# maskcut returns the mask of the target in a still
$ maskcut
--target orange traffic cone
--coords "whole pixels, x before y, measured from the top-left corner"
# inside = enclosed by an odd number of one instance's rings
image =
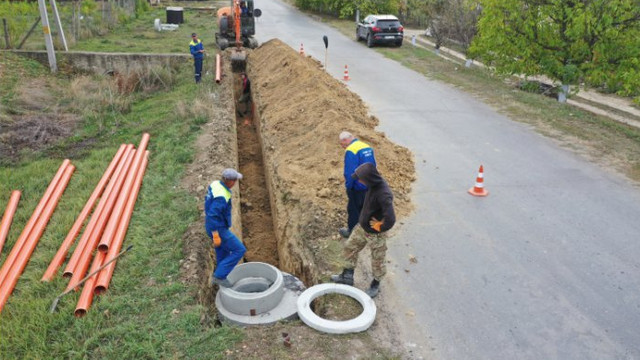
[[[300,51],[299,52],[301,56],[305,56],[305,53],[303,48],[303,44],[301,43],[300,47]]]
[[[483,175],[483,166],[481,165],[479,169],[479,172],[477,178],[476,183],[474,187],[468,190],[469,194],[476,196],[483,197],[488,195],[489,193],[484,187],[483,182],[484,184]]]
[[[350,80],[348,69],[348,67],[349,66],[345,65],[344,76],[343,80],[346,81]]]

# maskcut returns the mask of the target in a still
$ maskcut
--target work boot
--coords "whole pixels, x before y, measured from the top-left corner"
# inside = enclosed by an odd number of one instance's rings
[[[348,285],[353,286],[354,282],[354,269],[348,269],[344,268],[342,274],[336,275],[331,275],[331,281],[335,283],[345,284]]]
[[[366,290],[367,296],[368,294],[371,298],[375,298],[378,294],[380,290],[379,291],[379,286],[380,284],[378,280],[374,279],[371,284],[369,289]]]
[[[350,234],[350,232],[348,228],[340,228],[338,231],[340,235],[344,238],[349,238]]]
[[[213,277],[211,283],[211,285],[217,284],[221,287],[230,288],[234,285],[227,279],[220,279],[214,276]]]

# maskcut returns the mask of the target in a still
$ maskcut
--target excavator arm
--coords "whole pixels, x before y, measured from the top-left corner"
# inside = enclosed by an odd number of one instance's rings
[[[241,31],[241,13],[240,0],[233,0],[233,8],[234,24],[236,47],[233,51],[231,55],[231,63],[233,72],[244,72],[246,68],[247,54],[242,48]]]
[[[242,46],[241,34],[241,13],[240,0],[233,0],[234,5],[233,9],[234,17],[234,25],[235,35],[236,47],[239,48]]]

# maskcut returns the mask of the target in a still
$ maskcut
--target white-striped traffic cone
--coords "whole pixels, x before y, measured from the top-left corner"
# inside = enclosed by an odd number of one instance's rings
[[[343,80],[345,81],[349,81],[350,79],[348,70],[348,66],[346,65],[345,64],[344,76]]]
[[[299,52],[301,56],[305,56],[305,53],[303,48],[303,44],[301,43],[300,47],[300,51]]]
[[[483,197],[488,195],[489,193],[484,187],[483,167],[484,166],[480,165],[479,172],[477,177],[475,186],[468,190],[469,194],[473,195],[474,196]]]

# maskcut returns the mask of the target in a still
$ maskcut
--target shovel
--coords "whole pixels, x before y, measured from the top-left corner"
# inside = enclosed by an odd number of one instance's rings
[[[133,245],[131,245],[124,250],[123,250],[112,259],[105,263],[93,272],[86,276],[81,280],[73,287],[65,291],[55,298],[50,308],[50,313],[54,313],[60,299],[76,288],[81,285],[87,280],[94,275],[116,260],[127,252],[132,249]]]

